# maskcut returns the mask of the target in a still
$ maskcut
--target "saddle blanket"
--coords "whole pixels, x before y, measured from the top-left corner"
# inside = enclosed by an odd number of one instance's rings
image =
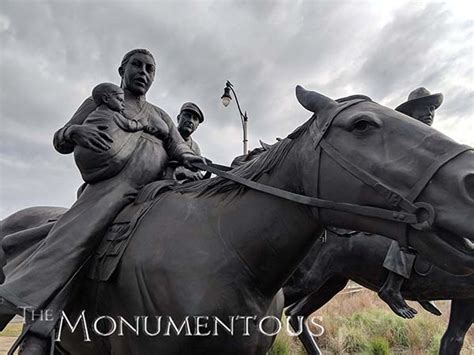
[[[150,208],[159,200],[158,196],[164,192],[170,190],[170,187],[176,184],[174,180],[161,180],[148,184],[143,188],[135,201],[123,209],[115,219],[113,223],[108,229],[92,259],[88,268],[87,277],[92,280],[106,282],[111,278],[118,266],[129,242],[140,221]]]
[[[93,280],[102,281],[106,281],[110,279],[120,262],[122,256],[139,222],[150,208],[158,201],[163,193],[170,190],[172,186],[176,185],[175,180],[161,180],[150,183],[142,188],[134,202],[124,208],[117,216],[101,240],[98,248],[92,256],[90,262],[84,266],[87,268],[87,277]],[[1,246],[5,255],[5,260],[10,266],[19,265],[40,246],[56,222],[61,217],[61,213],[44,224],[5,236]],[[5,278],[1,269],[4,265],[0,265],[0,279]]]

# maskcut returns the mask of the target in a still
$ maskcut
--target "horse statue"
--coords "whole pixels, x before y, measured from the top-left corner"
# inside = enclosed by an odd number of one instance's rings
[[[296,94],[299,102],[313,114],[309,120],[263,154],[221,177],[182,185],[160,195],[139,221],[112,278],[106,282],[81,281],[67,312],[71,319],[78,315],[107,315],[107,320],[123,318],[140,330],[119,332],[109,326],[99,334],[90,333],[90,341],[84,341],[84,332],[63,330],[59,347],[71,353],[106,354],[182,354],[190,351],[194,354],[266,354],[273,339],[260,331],[258,320],[270,315],[278,317],[282,307],[281,288],[327,225],[381,234],[400,241],[406,241],[429,261],[450,272],[461,274],[474,274],[472,251],[463,242],[474,236],[474,225],[469,221],[474,212],[472,179],[473,175],[474,155],[470,147],[462,146],[442,134],[395,111],[375,103],[365,96],[353,96],[342,102],[337,102],[323,95],[297,87]],[[185,329],[192,328],[194,337],[182,333],[158,334],[155,316],[167,316]],[[234,320],[237,314],[249,320],[232,323],[232,332],[224,331],[213,337],[211,319]]]
[[[352,233],[349,237],[340,235],[328,230],[327,235],[316,242],[306,257],[284,287],[286,313],[294,318],[298,316],[306,318],[326,304],[347,285],[348,281],[352,280],[377,293],[387,276],[387,270],[383,268],[383,261],[390,244],[390,239],[358,232]],[[440,355],[454,355],[460,353],[463,343],[464,337],[474,320],[474,275],[460,276],[451,274],[417,257],[414,271],[409,279],[404,283],[402,294],[406,299],[418,301],[425,307],[425,300],[452,300],[449,324],[441,342]],[[305,327],[299,336],[308,353],[312,355],[322,355],[308,330]]]

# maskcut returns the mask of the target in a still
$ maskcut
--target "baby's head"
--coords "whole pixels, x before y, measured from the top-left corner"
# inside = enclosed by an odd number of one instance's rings
[[[93,88],[92,97],[97,106],[104,104],[112,110],[114,111],[121,112],[124,110],[124,93],[123,89],[116,85],[111,83],[102,83]]]

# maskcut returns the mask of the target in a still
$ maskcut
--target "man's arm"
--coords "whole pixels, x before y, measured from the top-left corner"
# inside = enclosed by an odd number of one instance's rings
[[[73,152],[75,144],[71,139],[70,134],[69,128],[73,125],[81,125],[85,120],[89,114],[95,110],[97,106],[90,96],[83,103],[74,114],[71,119],[67,122],[65,126],[60,129],[54,134],[53,143],[54,146],[57,151],[62,154],[68,154]]]
[[[198,171],[193,173],[191,180],[193,181],[202,180],[202,179],[210,177],[210,175],[208,176],[204,174],[200,171]],[[199,146],[195,140],[192,140],[192,146],[191,148],[195,154],[201,156],[201,151]]]
[[[167,149],[168,154],[172,160],[183,161],[183,154],[190,154],[195,155],[194,153],[188,146],[183,139],[173,122],[169,115],[163,110],[155,106],[164,122],[166,123],[169,129],[169,135],[166,141]]]
[[[175,169],[174,173],[174,177],[177,181],[181,182],[192,181],[196,181],[206,179],[211,177],[210,173],[203,174],[201,171],[194,172],[180,165]],[[191,144],[190,148],[196,155],[201,156],[201,151],[199,146],[196,141],[191,139]],[[187,144],[189,147],[189,140]]]
[[[192,140],[193,144],[192,143],[192,147],[191,147],[195,154],[201,156],[201,151],[199,146],[195,140]]]

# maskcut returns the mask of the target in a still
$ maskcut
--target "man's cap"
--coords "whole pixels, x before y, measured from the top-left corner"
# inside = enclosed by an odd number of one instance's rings
[[[407,101],[396,107],[395,110],[410,116],[416,107],[420,107],[420,105],[429,106],[433,105],[436,109],[442,104],[443,100],[443,96],[441,93],[431,94],[425,87],[421,87],[412,91],[409,95]]]
[[[194,103],[190,102],[187,102],[183,104],[180,110],[180,113],[187,110],[187,111],[191,111],[197,114],[199,118],[200,123],[202,123],[204,120],[204,116],[202,112],[198,106]]]

